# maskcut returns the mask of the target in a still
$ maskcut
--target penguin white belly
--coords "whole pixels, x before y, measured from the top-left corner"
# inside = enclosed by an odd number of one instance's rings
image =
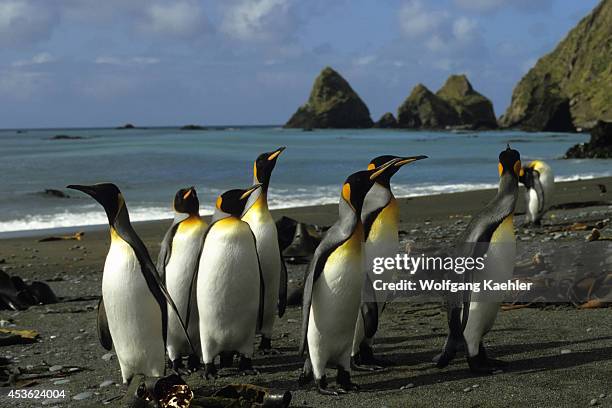
[[[256,239],[257,246],[257,250],[261,267],[265,290],[263,322],[260,332],[269,339],[271,337],[274,323],[277,312],[277,307],[280,281],[281,267],[280,249],[279,249],[276,226],[272,217],[267,209],[252,208],[243,216],[243,221],[247,222],[251,228]]]
[[[505,282],[512,278],[516,255],[516,248],[513,224],[513,217],[509,215],[500,225],[493,234],[489,247],[486,254],[485,268],[479,272],[478,279],[481,282],[487,279],[491,279],[495,282]],[[473,292],[471,296],[470,310],[467,324],[465,328],[464,335],[470,357],[478,354],[481,338],[492,328],[502,301],[490,300],[491,294],[482,292]]]
[[[532,222],[536,221],[538,217],[539,202],[537,194],[535,190],[531,188],[526,190],[527,209],[529,220]]]
[[[211,226],[204,244],[199,266],[197,288],[201,349],[204,363],[211,363],[215,357],[223,351],[237,351],[247,357],[251,357],[253,353],[253,344],[257,322],[259,303],[259,269],[255,244],[249,225],[235,218],[227,218],[216,222]]]
[[[307,337],[309,353],[315,378],[320,379],[324,374],[325,367],[329,363],[338,364],[346,370],[350,371],[350,357],[355,328],[355,323],[361,302],[361,293],[364,277],[364,268],[361,241],[362,234],[356,233],[350,239],[334,251],[328,258],[322,273],[315,283],[313,289]]]
[[[182,222],[179,226],[172,242],[172,251],[170,259],[166,267],[166,287],[171,297],[174,301],[183,320],[188,326],[188,332],[191,340],[196,348],[199,343],[199,323],[197,303],[195,293],[190,295],[190,287],[195,270],[198,266],[201,238],[207,225],[202,222],[196,222],[188,219]],[[183,356],[190,355],[192,351],[186,338],[179,320],[175,314],[171,312],[168,315],[168,324],[167,347],[169,358],[173,361]],[[189,322],[186,321],[189,306]]]
[[[114,233],[112,237],[111,244],[105,263],[102,284],[102,291],[109,329],[121,369],[123,382],[127,383],[135,374],[142,374],[146,376],[163,376],[165,367],[165,353],[163,339],[161,309],[148,287],[135,254],[131,246]]]

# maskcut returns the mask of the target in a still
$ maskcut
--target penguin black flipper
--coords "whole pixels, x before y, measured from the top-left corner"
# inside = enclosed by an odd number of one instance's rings
[[[104,304],[102,296],[98,304],[97,317],[97,328],[98,336],[100,343],[104,349],[108,351],[112,350],[113,344],[112,339],[108,325]]]
[[[260,281],[259,292],[259,302],[257,324],[256,328],[258,332],[262,328],[263,324],[264,313],[265,291],[265,285],[263,273],[261,268],[261,264],[257,250],[255,252],[257,257],[259,274]],[[257,249],[257,241],[254,233],[250,229],[253,239],[253,243]]]
[[[333,225],[328,231],[324,238],[316,249],[308,269],[304,283],[302,314],[302,340],[299,351],[300,356],[303,354],[307,346],[307,338],[310,310],[312,302],[312,294],[314,284],[322,273],[328,258],[334,251],[350,238],[350,234],[342,240],[336,240],[333,238],[342,232],[337,225]]]
[[[288,280],[288,275],[286,265],[283,258],[282,253],[279,252],[280,258],[280,266],[281,266],[279,287],[278,308],[278,316],[280,319],[284,315],[286,308],[287,304]]]
[[[365,337],[372,338],[376,334],[378,327],[379,307],[378,302],[372,300],[372,301],[363,302],[361,306],[360,313],[363,320]],[[364,289],[367,299],[375,299],[375,295],[372,282],[369,274],[366,274],[366,280]]]
[[[168,230],[165,235],[162,241],[158,257],[157,264],[157,270],[160,276],[162,281],[165,282],[165,269],[171,257],[172,249],[172,242],[180,224],[180,222],[175,222]]]
[[[167,322],[168,320],[167,307],[169,305],[177,317],[183,329],[187,340],[194,354],[196,354],[196,350],[187,332],[186,326],[175,304],[162,281],[148,252],[142,241],[137,235],[129,223],[123,223],[121,222],[116,224],[116,229],[121,238],[127,242],[132,247],[141,267],[141,271],[149,289],[160,306],[162,318],[162,330],[164,345],[166,347],[167,339]]]

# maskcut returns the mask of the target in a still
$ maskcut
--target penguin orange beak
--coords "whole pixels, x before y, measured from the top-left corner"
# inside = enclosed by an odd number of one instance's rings
[[[405,157],[401,158],[393,165],[396,167],[401,167],[419,160],[426,159],[429,157],[425,155],[417,155],[419,156]]]
[[[249,188],[241,195],[240,200],[243,200],[249,197],[252,193],[258,189],[264,184],[261,183],[259,183],[254,185]]]
[[[374,180],[380,176],[382,174],[389,168],[394,165],[399,161],[402,159],[398,158],[395,158],[380,166],[371,170],[373,172],[370,176],[370,180]]]
[[[267,159],[269,161],[271,161],[277,158],[286,148],[285,146],[282,146],[269,155]]]
[[[97,189],[95,185],[67,185],[66,188],[80,191],[91,196],[95,198],[95,197],[97,193]]]
[[[189,188],[187,192],[183,195],[183,199],[185,200],[189,197],[190,197],[193,192],[194,192],[195,188],[193,186]]]

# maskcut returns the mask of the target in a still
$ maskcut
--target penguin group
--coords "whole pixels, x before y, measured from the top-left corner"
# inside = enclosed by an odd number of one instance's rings
[[[252,361],[256,336],[260,334],[259,351],[264,354],[277,353],[272,344],[275,320],[284,315],[287,304],[287,270],[279,246],[276,225],[268,207],[268,193],[272,173],[285,147],[258,156],[253,165],[253,178],[250,187],[228,190],[218,196],[209,226],[199,214],[200,203],[194,186],[180,189],[173,199],[174,220],[163,238],[156,265],[131,224],[125,199],[117,186],[110,183],[67,186],[89,195],[102,205],[107,215],[111,240],[103,271],[102,294],[98,309],[98,336],[104,349],[115,349],[123,381],[126,385],[134,376],[163,377],[168,366],[178,373],[201,371],[204,378],[216,378],[218,360],[221,368],[232,366],[237,356],[239,372],[256,374]],[[314,381],[318,391],[325,395],[336,395],[360,388],[351,379],[351,370],[377,370],[387,364],[375,357],[372,347],[387,300],[376,294],[364,295],[369,288],[368,269],[375,257],[392,257],[398,253],[400,210],[391,188],[391,178],[404,166],[428,158],[424,155],[410,156],[381,155],[346,178],[340,189],[337,220],[328,230],[315,251],[304,278],[300,355],[308,354],[298,381],[302,386]],[[509,146],[498,155],[499,187],[495,198],[474,217],[458,240],[464,256],[483,256],[495,267],[485,270],[496,279],[509,279],[512,275],[516,248],[513,221],[520,183],[526,186],[528,221],[537,224],[550,204],[554,181],[551,168],[539,160],[522,167],[519,152]],[[442,352],[433,359],[439,368],[447,366],[459,350],[464,350],[470,369],[478,373],[490,373],[505,364],[488,356],[482,340],[494,323],[500,304],[482,299],[477,292],[446,298],[448,333]],[[330,367],[336,368],[336,388],[329,388],[325,370]]]

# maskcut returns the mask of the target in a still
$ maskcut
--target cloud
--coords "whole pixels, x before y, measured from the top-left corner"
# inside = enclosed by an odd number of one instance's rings
[[[477,23],[472,19],[465,17],[460,17],[454,21],[452,28],[453,34],[458,40],[463,41],[469,40],[473,38],[476,33]]]
[[[100,56],[93,61],[97,64],[102,64],[124,66],[138,66],[158,64],[161,61],[157,58],[151,57],[134,57],[124,58],[109,56]]]
[[[54,7],[49,2],[37,0],[0,0],[0,45],[9,46],[20,46],[29,45],[50,37],[53,30],[59,22],[59,15]]]
[[[292,0],[241,0],[230,6],[225,10],[221,24],[221,28],[222,32],[235,39],[248,41],[253,40],[272,40],[281,37],[286,37],[295,27],[297,23],[295,14],[291,10],[293,4]]]
[[[453,0],[455,5],[463,9],[480,13],[488,13],[497,11],[504,8],[511,7],[519,11],[526,12],[538,11],[537,12],[550,10],[552,6],[552,0]]]
[[[45,64],[57,61],[57,59],[47,52],[43,52],[35,55],[32,58],[24,60],[20,60],[16,61],[11,64],[14,67],[21,67],[28,66]]]
[[[5,97],[9,97],[12,99],[24,101],[25,100],[29,100],[45,88],[46,88],[49,83],[49,76],[47,73],[39,72],[30,72],[19,70],[12,70],[0,71],[0,94]]]
[[[368,65],[375,61],[377,59],[376,55],[364,55],[366,56],[361,56],[355,59],[354,62],[355,65],[362,66]]]
[[[419,0],[413,0],[406,3],[400,8],[399,15],[401,28],[405,34],[411,37],[417,37],[429,34],[432,32],[436,31],[449,19],[449,13],[444,10],[428,10]]]
[[[182,1],[176,1],[169,3],[155,3],[150,5],[146,8],[139,24],[139,28],[143,32],[175,37],[192,37],[208,30],[208,23],[206,19],[199,3],[191,0],[186,0]]]

